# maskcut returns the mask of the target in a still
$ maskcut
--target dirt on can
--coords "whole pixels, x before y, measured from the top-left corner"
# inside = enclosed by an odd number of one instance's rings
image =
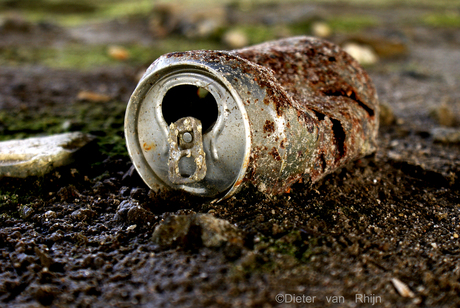
[[[289,191],[292,184],[299,181],[314,182],[351,161],[372,153],[376,147],[379,106],[376,91],[369,77],[360,65],[337,45],[313,37],[293,37],[232,51],[193,51],[172,53],[161,56],[149,67],[137,86],[128,104],[125,120],[125,129],[128,151],[139,174],[151,189],[178,189],[202,196],[218,199],[228,198],[247,185],[252,184],[265,194],[274,195]]]

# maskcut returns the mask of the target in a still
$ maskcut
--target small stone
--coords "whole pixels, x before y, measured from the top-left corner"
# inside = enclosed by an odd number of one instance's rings
[[[248,45],[249,42],[247,37],[245,33],[239,30],[230,30],[224,34],[222,38],[223,43],[229,47],[230,48],[234,49],[241,48]]]
[[[96,256],[93,261],[94,266],[97,270],[98,269],[104,266],[106,262],[105,263],[104,259],[99,256]]]
[[[325,38],[329,37],[332,33],[332,30],[330,26],[325,22],[321,21],[317,21],[312,24],[312,35],[321,38]]]
[[[137,206],[137,203],[130,200],[124,200],[118,205],[117,212],[115,218],[116,221],[122,221],[126,220],[127,214],[129,210],[133,207]]]
[[[139,200],[146,196],[147,194],[147,193],[146,189],[137,187],[133,188],[132,188],[130,192],[130,197],[134,199]]]
[[[378,58],[377,54],[375,52],[371,47],[367,45],[363,45],[352,42],[348,42],[344,44],[343,49],[345,51],[349,54],[359,63],[363,65],[372,65],[377,63],[379,59]]]
[[[140,225],[144,225],[150,222],[153,222],[154,218],[154,215],[149,211],[141,207],[141,206],[137,205],[129,209],[126,216],[127,220],[130,224]]]
[[[56,242],[60,241],[64,236],[63,232],[60,230],[59,230],[55,232],[50,235],[49,238],[51,241]]]
[[[33,293],[35,298],[38,302],[44,306],[50,306],[56,297],[62,292],[57,286],[49,284],[45,284],[43,285],[34,285],[35,288],[32,287],[31,289],[35,289]]]
[[[45,213],[44,215],[46,219],[53,219],[57,217],[57,214],[53,211],[50,210],[46,212]]]
[[[89,220],[95,217],[97,214],[94,210],[86,209],[78,209],[71,213],[71,218],[76,221],[84,221]]]
[[[188,248],[197,248],[201,246],[218,248],[226,244],[242,247],[244,243],[242,232],[237,228],[225,220],[216,218],[212,215],[208,214],[195,214],[193,215],[169,216],[164,222],[157,226],[152,236],[152,240],[158,245],[167,247],[180,246]]]
[[[369,46],[375,53],[379,58],[400,58],[409,55],[409,40],[404,33],[397,31],[388,30],[381,27],[380,28],[367,31],[363,33],[347,35],[346,42],[352,42],[360,45]]]
[[[394,115],[393,109],[387,104],[380,104],[380,111],[379,116],[380,124],[383,125],[388,126],[393,124],[396,122],[396,118]]]
[[[447,127],[438,127],[431,129],[430,133],[433,138],[433,139],[436,142],[449,144],[447,143],[460,143],[460,130],[459,128]]]
[[[93,136],[79,132],[73,132],[43,137],[36,137],[25,139],[0,142],[0,178],[5,176],[10,177],[24,178],[30,176],[41,176],[53,170],[54,168],[69,164],[74,161],[73,155],[84,146],[94,139]]]
[[[80,91],[77,96],[77,99],[82,101],[86,101],[98,103],[98,102],[102,103],[110,101],[112,98],[111,96],[103,94],[90,91]]]
[[[21,218],[26,219],[31,216],[34,212],[34,211],[31,207],[25,206],[23,206],[20,211],[20,214]]]
[[[54,260],[45,252],[39,248],[35,246],[34,250],[36,255],[39,257],[41,265],[44,267],[49,269],[54,262]]]
[[[115,60],[122,61],[128,60],[130,57],[130,55],[129,51],[125,48],[121,46],[116,45],[112,45],[108,47],[107,52],[108,56]]]
[[[189,231],[193,216],[184,216],[170,216],[165,219],[165,221],[158,225],[155,229],[152,235],[152,241],[160,246],[164,246],[168,247],[173,246],[182,246],[185,244],[186,238],[189,233]]]
[[[431,108],[430,115],[431,117],[438,122],[439,125],[444,126],[451,127],[456,125],[458,121],[457,120],[455,115],[452,110],[452,109],[447,103],[447,99],[444,99],[444,102],[432,109]]]
[[[201,238],[205,247],[217,247],[222,246],[223,243],[228,242],[234,244],[243,245],[243,239],[240,231],[226,220],[216,218],[212,215],[204,214],[196,214],[194,224],[199,225],[202,231]]]
[[[405,283],[396,278],[392,278],[391,280],[395,288],[402,297],[414,298],[415,296],[414,294]]]
[[[453,236],[455,238],[459,238],[459,235],[456,233],[454,233]]]

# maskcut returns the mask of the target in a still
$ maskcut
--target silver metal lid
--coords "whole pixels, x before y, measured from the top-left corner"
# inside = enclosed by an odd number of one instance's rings
[[[157,65],[144,75],[131,97],[127,108],[125,120],[125,134],[129,153],[138,172],[149,187],[155,190],[164,186],[182,190],[205,197],[224,197],[233,193],[237,183],[242,181],[248,164],[251,144],[249,125],[245,108],[237,92],[229,82],[217,71],[205,64],[186,60],[168,59],[164,56],[163,61],[156,61]]]

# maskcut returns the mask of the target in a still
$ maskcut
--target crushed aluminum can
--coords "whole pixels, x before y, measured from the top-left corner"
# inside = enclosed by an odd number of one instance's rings
[[[232,51],[196,51],[169,53],[158,58],[147,70],[130,98],[125,117],[125,133],[128,150],[137,171],[151,189],[180,189],[199,196],[223,199],[230,197],[243,187],[252,184],[265,194],[274,195],[289,191],[292,184],[299,181],[314,182],[351,161],[372,153],[376,147],[379,106],[375,89],[368,75],[353,58],[334,44],[313,37],[293,37]]]

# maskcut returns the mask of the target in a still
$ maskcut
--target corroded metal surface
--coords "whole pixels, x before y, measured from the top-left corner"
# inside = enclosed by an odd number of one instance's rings
[[[265,194],[277,194],[289,191],[290,186],[297,181],[314,182],[350,161],[371,153],[375,150],[375,139],[378,128],[378,104],[376,92],[368,76],[355,60],[337,46],[325,41],[308,37],[296,37],[262,44],[236,51],[193,51],[167,54],[157,59],[147,71],[133,94],[127,109],[125,127],[128,149],[138,171],[151,188],[168,187],[185,190],[203,196],[222,198],[228,197],[250,182]],[[164,164],[169,153],[163,149],[151,156],[141,145],[152,144],[161,149],[161,135],[167,130],[165,116],[159,110],[167,104],[176,104],[165,99],[167,91],[186,84],[194,85],[210,92],[214,98],[218,111],[216,120],[203,135],[203,146],[206,153],[207,176],[189,187],[172,183],[163,177],[159,165]],[[145,126],[156,120],[161,123],[154,129],[146,130]],[[145,114],[156,114],[150,117]]]
[[[170,124],[168,143],[170,144],[168,165],[169,167],[169,180],[175,184],[184,184],[197,182],[203,180],[206,174],[205,152],[203,151],[202,136],[202,126],[199,120],[192,117],[186,117],[180,119],[174,123]],[[184,157],[192,157],[196,167],[194,173],[186,176],[182,176],[179,166],[179,162]]]

